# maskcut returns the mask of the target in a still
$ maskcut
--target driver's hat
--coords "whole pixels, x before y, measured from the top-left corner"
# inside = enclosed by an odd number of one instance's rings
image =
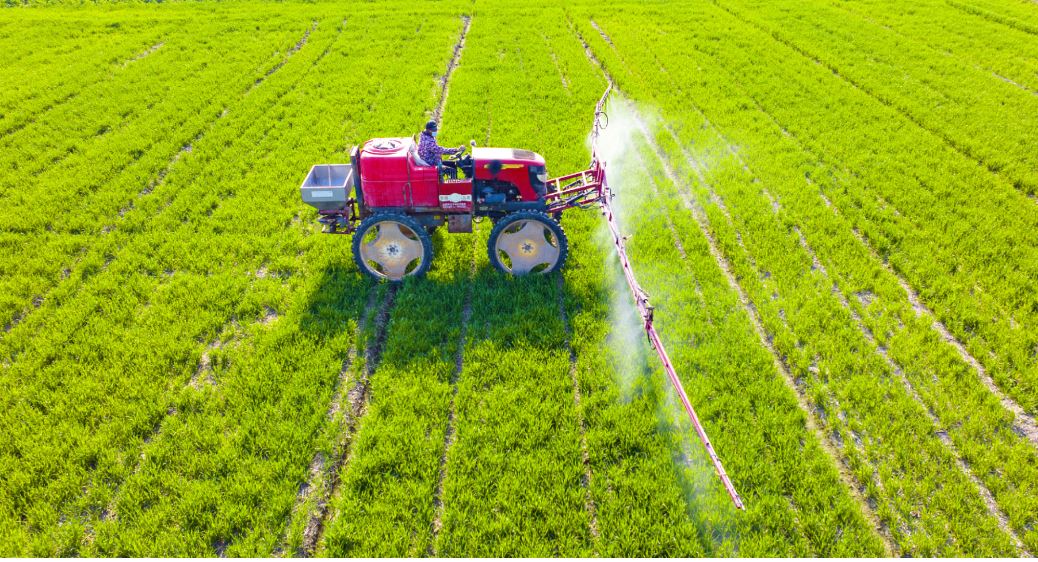
[[[436,121],[432,120],[431,120],[427,122],[425,129],[431,131],[436,131],[438,130],[438,126]]]

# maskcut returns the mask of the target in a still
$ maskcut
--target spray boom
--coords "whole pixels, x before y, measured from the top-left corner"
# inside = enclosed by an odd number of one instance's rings
[[[631,291],[649,341],[659,357],[666,373],[681,401],[722,483],[737,509],[745,509],[742,500],[728,476],[714,448],[686,394],[653,323],[654,308],[650,303],[647,293],[641,288],[635,277],[626,252],[625,243],[626,238],[620,234],[610,202],[611,196],[605,173],[605,163],[600,161],[597,151],[597,140],[601,130],[608,126],[608,118],[603,109],[611,89],[611,84],[596,105],[592,141],[592,158],[591,169],[586,172],[594,175],[599,181],[597,192],[597,200],[607,221],[627,283]]]

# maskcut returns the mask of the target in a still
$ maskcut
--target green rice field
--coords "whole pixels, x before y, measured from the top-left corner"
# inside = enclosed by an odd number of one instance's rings
[[[499,1],[58,3],[6,0],[0,24],[0,556],[704,556],[719,557],[1026,556],[1038,553],[1038,5],[1033,0],[607,0],[527,4]],[[552,176],[587,168],[595,104],[610,84],[607,171],[635,273],[655,305],[655,321],[686,390],[747,509],[734,509],[641,330],[600,212],[591,209],[566,211],[569,258],[561,272],[513,278],[488,262],[489,220],[462,234],[434,233],[435,260],[427,275],[397,284],[373,281],[357,271],[348,237],[322,234],[316,211],[301,201],[299,186],[312,164],[347,161],[350,148],[374,137],[409,136],[439,117],[442,143],[523,148],[542,154]]]

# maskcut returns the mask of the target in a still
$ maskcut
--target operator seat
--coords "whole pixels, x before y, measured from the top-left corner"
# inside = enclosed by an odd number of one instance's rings
[[[419,155],[418,153],[416,144],[412,143],[409,149],[409,154],[413,160],[416,165],[426,167],[430,167],[430,164],[426,163]]]

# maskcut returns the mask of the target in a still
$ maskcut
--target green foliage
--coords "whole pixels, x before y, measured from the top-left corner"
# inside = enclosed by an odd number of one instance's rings
[[[886,2],[725,0],[674,4],[617,2],[518,7],[500,3],[182,3],[112,6],[91,2],[0,12],[0,445],[0,555],[259,556],[296,553],[317,536],[316,554],[334,556],[734,556],[1017,555],[1011,532],[1033,553],[1038,547],[1038,452],[1007,404],[1038,414],[1038,215],[1035,211],[1035,14],[1023,1],[967,0],[891,6]],[[436,233],[433,269],[393,290],[358,275],[345,237],[319,235],[313,211],[299,203],[296,185],[311,163],[342,161],[350,147],[374,136],[412,134],[443,102],[443,142],[526,148],[544,155],[553,176],[585,167],[592,107],[607,84],[580,38],[649,124],[610,172],[635,271],[656,304],[656,321],[691,399],[748,508],[735,512],[645,341],[625,336],[623,312],[630,304],[596,211],[569,211],[562,220],[572,251],[565,271],[547,278],[506,278],[487,264],[488,222],[469,234]],[[441,81],[466,22],[471,17],[460,60],[441,101]],[[342,402],[356,388],[366,388],[354,419]],[[993,393],[963,352],[976,359],[1000,391]]]

